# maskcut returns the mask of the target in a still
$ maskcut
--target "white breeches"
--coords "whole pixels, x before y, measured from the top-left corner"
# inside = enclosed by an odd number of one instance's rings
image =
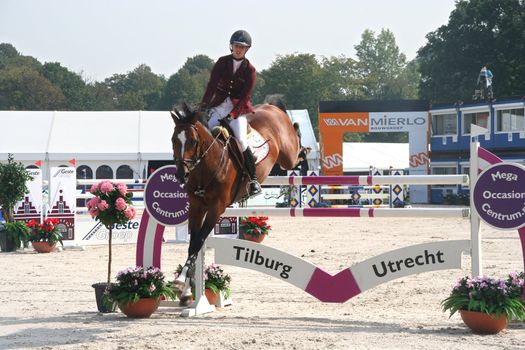
[[[234,137],[240,142],[243,153],[248,147],[247,136],[247,119],[245,115],[242,115],[237,118],[231,120],[230,125],[234,134]],[[230,113],[233,108],[233,105],[229,97],[228,97],[219,105],[210,109],[210,118],[208,124],[210,130],[214,127],[219,125],[219,119],[226,117]]]

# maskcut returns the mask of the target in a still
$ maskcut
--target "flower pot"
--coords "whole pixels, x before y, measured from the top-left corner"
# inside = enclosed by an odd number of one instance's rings
[[[32,245],[36,252],[37,251],[39,253],[48,253],[52,252],[55,248],[56,246],[56,242],[52,244],[49,243],[45,241],[42,241],[38,242],[32,242]]]
[[[133,302],[126,304],[122,303],[118,303],[119,308],[127,317],[134,318],[147,318],[151,316],[155,312],[159,306],[160,302],[160,297],[156,302],[154,298],[141,298],[137,302]]]
[[[12,252],[16,250],[15,242],[14,241],[11,237],[7,235],[7,231],[4,229],[5,230],[0,230],[0,247],[3,253],[4,252]]]
[[[208,288],[205,288],[205,295],[210,305],[216,305],[219,299],[219,294],[215,293],[212,289]]]
[[[482,312],[462,310],[460,310],[460,315],[464,322],[474,333],[481,334],[497,334],[506,327],[507,321],[505,315],[503,314],[498,318],[494,315],[490,315]]]
[[[95,289],[95,290],[97,306],[99,312],[106,313],[108,313],[115,312],[116,308],[116,303],[114,302],[104,303],[104,293],[108,285],[107,283],[96,283],[91,286]]]
[[[256,236],[246,233],[243,234],[243,239],[251,241],[258,243],[260,243],[264,240],[265,236],[265,234],[261,234],[258,236]]]

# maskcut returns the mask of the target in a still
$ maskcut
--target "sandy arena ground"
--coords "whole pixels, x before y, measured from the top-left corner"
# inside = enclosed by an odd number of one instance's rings
[[[463,324],[458,314],[451,318],[440,310],[440,301],[446,297],[459,276],[470,275],[470,257],[464,256],[462,269],[426,273],[395,280],[367,291],[343,304],[323,303],[293,286],[260,273],[230,266],[223,267],[231,274],[234,305],[218,310],[214,313],[194,318],[181,318],[175,309],[161,308],[149,319],[134,320],[126,318],[122,313],[101,314],[97,312],[92,283],[104,280],[107,266],[107,246],[88,246],[85,251],[71,250],[49,254],[36,254],[32,252],[0,253],[1,278],[0,291],[0,349],[301,349],[525,349],[525,325],[514,321],[501,334],[490,336],[473,335]],[[469,222],[461,219],[375,219],[271,218],[272,231],[263,243],[302,257],[332,273],[379,254],[405,246],[433,241],[469,238]],[[504,276],[509,272],[522,269],[521,247],[516,231],[503,232],[493,230],[482,223],[484,269],[485,275]],[[163,270],[171,280],[174,267],[185,259],[186,244],[165,244],[162,253]],[[135,264],[135,245],[114,246],[113,272]],[[207,255],[208,261],[213,257],[211,250]]]

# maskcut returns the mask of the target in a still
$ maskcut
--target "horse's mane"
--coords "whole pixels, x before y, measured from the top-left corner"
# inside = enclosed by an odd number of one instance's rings
[[[208,129],[207,114],[207,110],[202,109],[200,105],[193,106],[183,102],[183,103],[173,106],[173,112],[178,116],[180,124],[187,124],[185,125],[194,124],[199,122],[204,125]]]
[[[286,113],[287,112],[286,107],[286,100],[283,94],[273,94],[271,95],[267,95],[265,98],[264,103],[276,106],[284,112]]]

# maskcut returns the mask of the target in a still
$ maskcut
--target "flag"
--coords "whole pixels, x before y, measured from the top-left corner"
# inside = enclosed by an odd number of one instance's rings
[[[42,160],[39,160],[35,162],[35,166],[36,165],[39,167],[41,167],[42,162],[40,161]]]
[[[71,164],[74,166],[76,165],[76,161],[74,157],[73,159],[70,159],[69,162]]]

